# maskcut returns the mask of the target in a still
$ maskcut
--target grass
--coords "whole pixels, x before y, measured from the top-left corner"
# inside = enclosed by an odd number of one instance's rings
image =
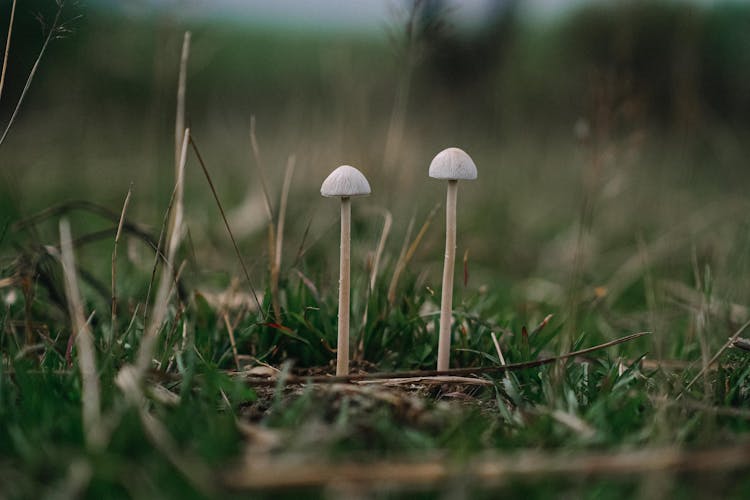
[[[209,87],[198,85],[201,113],[188,114],[192,84],[237,65],[233,62],[191,79],[191,68],[210,48],[210,31],[197,31],[181,59],[179,94],[175,138],[166,126],[151,157],[140,138],[95,125],[80,125],[90,139],[81,146],[69,139],[75,127],[54,133],[55,111],[45,120],[19,118],[2,149],[10,168],[0,202],[0,498],[61,497],[134,498],[351,497],[521,496],[743,498],[750,494],[748,436],[750,425],[750,355],[726,339],[747,337],[750,230],[747,214],[744,130],[719,121],[695,129],[663,130],[646,120],[628,119],[620,107],[601,96],[588,136],[571,134],[577,116],[556,108],[568,120],[530,129],[492,123],[528,124],[498,110],[473,108],[474,96],[446,96],[416,71],[405,110],[382,106],[383,86],[394,74],[382,68],[384,76],[365,84],[384,48],[370,46],[346,53],[306,45],[304,66],[293,64],[293,42],[280,43],[285,68],[312,74],[316,56],[352,79],[326,90],[342,97],[333,118],[318,116],[322,104],[305,99],[255,127],[255,119],[204,103]],[[472,369],[458,378],[426,377],[311,384],[334,372],[337,314],[335,207],[318,198],[319,183],[333,164],[353,157],[372,182],[374,196],[353,208],[351,361],[355,375],[433,370],[436,363],[443,233],[441,183],[427,181],[426,168],[433,153],[459,139],[477,162],[480,180],[459,192],[459,241],[452,332],[452,367]],[[652,333],[625,343],[544,365],[504,371],[486,369],[552,357],[644,330]],[[402,131],[394,165],[385,150],[394,117]],[[60,156],[66,168],[33,178],[48,155]],[[122,127],[150,134],[160,126],[131,117]],[[39,151],[25,142],[46,135],[62,144]],[[57,182],[80,157],[79,184]],[[474,109],[482,126],[470,125],[462,110]],[[534,39],[532,48],[550,54],[552,43]],[[313,95],[323,76],[301,85]],[[253,58],[263,56],[262,37],[253,44]],[[118,168],[100,167],[100,160],[112,156]],[[252,216],[261,220],[254,230],[241,227]],[[275,82],[273,71],[261,71],[260,80]],[[169,165],[158,174],[148,173],[151,164]],[[71,195],[88,201],[65,204]]]

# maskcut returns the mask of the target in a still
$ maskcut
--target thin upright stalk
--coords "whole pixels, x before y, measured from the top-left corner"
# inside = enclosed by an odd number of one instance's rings
[[[16,7],[16,0],[13,0],[11,11],[9,24],[2,66],[2,69],[0,73],[0,98],[3,92],[8,61],[9,55],[12,36],[12,32]]]
[[[340,265],[339,300],[338,323],[337,358],[336,376],[343,376],[349,374],[349,324],[350,302],[350,244],[351,222],[351,199],[347,197],[341,197],[341,232]]]
[[[456,206],[458,181],[449,179],[448,183],[446,205],[446,243],[442,291],[437,370],[448,370],[450,363],[451,326],[454,270],[456,244]]]

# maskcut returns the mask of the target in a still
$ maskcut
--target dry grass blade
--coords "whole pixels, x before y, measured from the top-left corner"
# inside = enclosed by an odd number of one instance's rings
[[[185,111],[187,67],[190,52],[191,32],[187,30],[184,34],[181,53],[177,95],[175,130],[175,177],[177,177],[180,167],[181,146],[185,130]],[[178,196],[178,202],[181,197],[181,192]]]
[[[61,260],[63,269],[65,290],[72,327],[71,333],[74,337],[78,355],[78,364],[81,372],[82,384],[82,406],[84,430],[87,446],[96,449],[103,443],[103,436],[101,432],[100,393],[99,382],[97,373],[95,348],[91,331],[85,317],[76,271],[70,226],[67,219],[62,219],[59,225],[61,248]]]
[[[223,314],[223,319],[229,336],[230,342],[231,347],[236,369],[239,371],[241,369],[238,354],[234,333],[234,328],[229,320],[226,311]]]
[[[246,279],[251,290],[252,295],[257,306],[261,319],[264,315],[261,304],[259,300],[243,258],[240,251],[229,224],[224,210],[219,198],[212,180],[198,148],[192,136],[190,142],[205,176],[216,202],[226,228],[241,266]]]
[[[2,93],[4,88],[7,65],[9,57],[10,47],[11,43],[13,26],[17,0],[13,0],[10,16],[8,31],[6,39],[6,43],[3,60],[2,69],[0,76],[0,100],[1,102]]]
[[[0,145],[2,145],[8,134],[16,118],[27,93],[35,76],[41,61],[50,43],[58,29],[60,19],[65,1],[58,1],[58,8],[56,14],[38,55],[27,78],[26,82],[13,111],[0,139]]]
[[[369,283],[370,293],[374,290],[380,263],[385,246],[387,240],[392,226],[393,218],[391,212],[386,209],[383,209],[383,227],[373,260]]]
[[[501,349],[496,335],[494,331],[491,332],[491,337],[500,361],[501,365],[506,365],[506,362]]]
[[[529,361],[495,366],[451,369],[445,370],[416,370],[396,372],[385,372],[362,374],[356,374],[340,376],[297,376],[286,374],[283,381],[288,384],[318,383],[323,384],[354,382],[370,380],[418,378],[445,376],[475,376],[483,374],[504,373],[538,367],[578,357],[634,340],[650,333],[651,332],[638,332],[587,348],[556,356]],[[262,386],[275,385],[278,381],[274,378],[249,378],[245,381],[250,385]]]
[[[131,197],[132,191],[132,183],[129,188],[125,199],[123,205],[119,222],[117,227],[117,231],[115,237],[111,263],[111,333],[114,338],[114,334],[116,327],[117,305],[117,290],[116,286],[117,268],[116,264],[117,258],[117,252],[118,246],[123,229],[123,225]]]
[[[182,211],[176,207],[172,225],[167,235],[167,262],[161,276],[150,320],[143,335],[137,357],[135,377],[136,387],[140,387],[140,382],[150,366],[159,332],[167,312],[172,283],[174,279],[172,270],[176,254],[182,238]],[[190,139],[190,129],[185,129],[181,159],[181,167],[178,173],[177,184],[181,184],[184,179],[184,175],[188,143]],[[176,185],[175,192],[180,188]]]
[[[687,450],[671,447],[603,452],[558,452],[548,453],[536,450],[523,451],[507,456],[486,456],[462,465],[446,459],[433,458],[419,461],[394,460],[358,463],[332,463],[309,461],[302,465],[295,461],[248,461],[225,475],[225,484],[234,489],[253,489],[311,487],[338,484],[355,484],[368,487],[380,487],[384,484],[417,486],[434,489],[435,484],[458,479],[482,486],[500,485],[509,480],[529,480],[553,476],[569,478],[596,476],[620,476],[672,472],[697,472],[745,470],[750,466],[750,444],[741,444],[700,450]]]
[[[249,132],[251,147],[263,194],[269,223],[272,223],[274,219],[272,205],[263,167],[262,167],[260,151],[256,135],[256,120],[254,114],[251,118],[250,132]]]
[[[296,157],[292,154],[288,159],[285,172],[281,195],[278,219],[275,234],[275,244],[273,250],[273,259],[271,267],[270,285],[275,318],[277,323],[282,324],[279,290],[279,279],[281,266],[285,221],[290,187],[296,163]]]
[[[400,255],[395,267],[394,273],[388,291],[388,299],[391,304],[395,301],[396,291],[399,279],[404,270],[414,255],[440,206],[438,203],[430,212],[419,231],[405,252]]]
[[[725,350],[729,348],[750,325],[750,320],[741,326],[727,341],[719,350],[704,366],[695,377],[691,380],[677,397],[677,400],[681,398],[685,391],[689,390],[692,385],[705,374],[709,367],[713,365],[724,352]]]
[[[369,312],[369,299],[375,288],[380,263],[387,239],[389,235],[393,218],[391,212],[386,209],[382,209],[383,215],[383,227],[374,256],[370,273],[368,293],[368,299],[365,303],[365,307],[361,322],[363,330],[366,326]],[[364,353],[364,335],[361,334],[356,356],[359,358]]]

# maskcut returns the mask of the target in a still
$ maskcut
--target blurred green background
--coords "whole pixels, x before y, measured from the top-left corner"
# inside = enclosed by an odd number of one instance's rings
[[[187,119],[256,277],[266,274],[266,214],[248,133],[254,116],[262,162],[273,200],[278,200],[287,159],[295,154],[296,164],[288,210],[284,263],[289,266],[303,244],[310,275],[324,289],[336,288],[337,205],[319,195],[320,182],[339,164],[357,165],[372,182],[372,197],[355,202],[354,272],[364,273],[381,233],[383,208],[395,217],[382,266],[393,266],[411,219],[418,229],[434,205],[443,201],[444,185],[426,176],[430,159],[443,148],[457,145],[471,154],[479,168],[479,181],[460,185],[458,256],[468,251],[468,289],[504,290],[522,308],[562,302],[571,284],[582,285],[583,297],[605,298],[612,307],[630,293],[642,305],[647,294],[642,280],[678,280],[692,285],[694,271],[707,267],[727,298],[746,303],[750,289],[745,279],[750,245],[747,191],[750,181],[750,4],[726,2],[631,1],[617,2],[444,2],[431,0],[362,3],[353,14],[349,3],[322,2],[315,8],[291,1],[263,9],[263,2],[91,2],[66,2],[62,16],[64,27],[46,52],[17,120],[0,149],[0,224],[5,227],[44,208],[72,199],[88,200],[119,212],[130,183],[134,184],[130,217],[158,231],[174,182],[174,125],[179,54],[184,31],[192,31],[187,87]],[[186,209],[194,280],[224,283],[241,272],[196,159],[188,159]],[[3,123],[8,120],[57,8],[54,1],[19,2],[6,86],[0,106]],[[428,286],[439,288],[443,238],[442,215],[437,215],[409,269]],[[50,224],[36,235],[42,244],[57,241],[56,224]],[[102,223],[83,217],[73,224],[78,235]],[[0,25],[5,31],[11,2],[1,2]],[[23,235],[7,230],[5,248]]]

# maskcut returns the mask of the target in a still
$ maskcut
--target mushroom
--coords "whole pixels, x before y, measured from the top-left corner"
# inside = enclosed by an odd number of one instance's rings
[[[341,235],[340,258],[339,303],[338,318],[337,357],[336,376],[348,375],[349,370],[349,327],[350,293],[350,244],[351,222],[351,197],[370,195],[371,190],[369,183],[363,174],[357,169],[351,166],[344,165],[337,168],[326,178],[321,187],[321,195],[325,197],[341,197]]]
[[[437,179],[448,180],[446,208],[446,244],[442,288],[437,370],[448,370],[450,363],[451,324],[454,268],[456,245],[456,211],[457,185],[459,180],[473,180],[477,178],[477,169],[471,157],[465,152],[458,148],[452,147],[442,151],[435,156],[429,167],[429,176]]]

